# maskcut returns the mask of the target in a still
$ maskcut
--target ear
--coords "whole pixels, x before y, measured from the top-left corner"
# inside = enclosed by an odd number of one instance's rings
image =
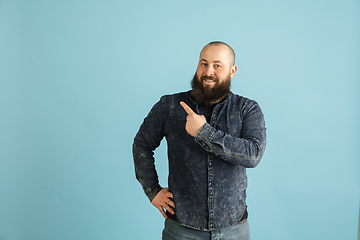
[[[231,78],[233,78],[237,71],[237,66],[235,65],[233,65],[231,69]]]

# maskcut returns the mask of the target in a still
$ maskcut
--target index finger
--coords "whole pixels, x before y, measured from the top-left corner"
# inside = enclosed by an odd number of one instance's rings
[[[182,101],[181,100],[180,104],[189,115],[191,115],[195,114],[193,110],[185,103]]]

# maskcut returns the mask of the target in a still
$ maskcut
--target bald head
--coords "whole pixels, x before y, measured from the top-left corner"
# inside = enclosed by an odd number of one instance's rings
[[[222,48],[224,52],[225,50],[226,52],[226,53],[228,56],[228,60],[230,64],[230,66],[233,66],[235,63],[235,53],[233,49],[227,44],[223,42],[219,41],[213,41],[204,46],[204,47],[201,52],[203,52],[207,47],[212,46],[218,46]],[[201,56],[201,53],[200,54]]]
[[[196,101],[202,104],[213,104],[220,101],[229,94],[230,90],[231,80],[237,72],[237,67],[234,63],[235,54],[231,47],[223,42],[211,42],[203,48],[200,54],[197,70],[192,82],[192,95]]]

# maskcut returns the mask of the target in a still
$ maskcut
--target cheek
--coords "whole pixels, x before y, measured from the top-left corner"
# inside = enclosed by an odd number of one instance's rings
[[[221,71],[223,72],[219,72],[217,73],[217,77],[219,80],[223,80],[226,79],[231,76],[231,72],[227,71]]]
[[[215,73],[215,75],[219,80],[219,81],[223,80],[225,76],[223,75],[225,74],[219,73]]]

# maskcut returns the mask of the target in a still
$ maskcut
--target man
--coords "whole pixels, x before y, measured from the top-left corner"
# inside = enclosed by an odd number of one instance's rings
[[[257,166],[265,150],[266,132],[263,114],[259,106],[255,101],[233,94],[230,90],[230,83],[237,70],[234,51],[230,46],[222,42],[211,42],[204,47],[201,52],[197,69],[192,81],[192,91],[163,96],[153,107],[141,126],[134,140],[133,149],[136,176],[151,203],[159,210],[166,220],[162,239],[250,239],[247,217],[246,195],[247,181],[246,168],[252,168]],[[158,147],[164,136],[167,140],[169,165],[168,188],[162,188],[159,184],[153,157],[154,150]]]

